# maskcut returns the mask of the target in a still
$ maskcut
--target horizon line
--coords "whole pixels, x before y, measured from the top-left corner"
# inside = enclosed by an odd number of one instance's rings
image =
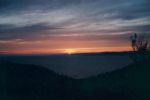
[[[11,54],[7,53],[0,53],[0,55],[11,55],[9,56],[13,55],[11,56],[16,55],[72,55],[85,54],[97,54],[110,53],[119,53],[132,52],[132,50],[126,50],[122,51],[110,51],[96,52],[80,52],[76,53],[78,52],[69,54],[67,53],[33,53],[27,54],[23,54],[19,53],[21,54],[17,53],[19,54],[15,53],[17,54],[9,53]]]

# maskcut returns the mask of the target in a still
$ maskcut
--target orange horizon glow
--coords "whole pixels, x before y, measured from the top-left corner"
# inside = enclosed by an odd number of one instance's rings
[[[1,52],[1,54],[67,54],[71,55],[71,54],[86,53],[93,53],[108,52],[118,52],[131,51],[131,47],[113,47],[115,48],[110,47],[106,47],[104,48],[71,48],[57,49],[46,49],[32,50],[27,50],[13,51],[13,50],[10,52],[11,51],[7,52]]]
[[[130,51],[131,49],[130,44],[125,42],[119,42],[107,40],[95,40],[91,41],[87,40],[81,40],[79,41],[74,39],[74,40],[55,39],[48,40],[34,41],[26,41],[20,40],[16,39],[18,40],[2,41],[1,40],[0,44],[4,46],[5,47],[1,47],[0,54],[68,54],[85,53],[89,53],[106,52],[113,52]]]

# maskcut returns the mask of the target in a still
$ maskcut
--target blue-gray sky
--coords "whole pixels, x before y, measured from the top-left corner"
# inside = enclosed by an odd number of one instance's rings
[[[150,0],[0,0],[0,53],[45,53],[62,52],[69,49],[73,51],[80,52],[110,51],[121,50],[128,50],[130,44],[128,43],[130,35],[135,32],[140,33],[144,33],[148,37],[150,37]]]

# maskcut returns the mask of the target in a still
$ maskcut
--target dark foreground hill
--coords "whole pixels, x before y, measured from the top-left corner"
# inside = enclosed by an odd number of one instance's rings
[[[146,60],[148,61],[141,62],[134,64],[128,66],[122,69],[118,70],[112,72],[99,75],[98,76],[85,79],[83,81],[81,86],[83,90],[88,91],[90,92],[91,97],[95,97],[96,98],[93,100],[97,100],[96,97],[99,100],[150,100],[150,60]]]
[[[71,96],[74,95],[74,94],[76,90],[75,86],[73,87],[71,87],[75,84],[74,80],[65,76],[59,75],[55,73],[54,72],[40,66],[33,65],[19,64],[10,62],[2,61],[0,63],[0,100],[70,100]]]
[[[84,79],[74,79],[54,73],[54,72],[42,67],[33,65],[20,64],[9,62],[4,61],[0,61],[0,100],[150,100],[150,64],[149,59],[148,61],[140,62],[136,64],[133,64],[122,69],[113,72],[102,74],[97,76]]]

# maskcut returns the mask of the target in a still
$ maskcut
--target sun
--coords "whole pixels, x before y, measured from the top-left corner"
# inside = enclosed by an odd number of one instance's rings
[[[64,52],[70,55],[78,52],[77,51],[76,49],[72,49],[68,48],[70,49],[65,49]]]

